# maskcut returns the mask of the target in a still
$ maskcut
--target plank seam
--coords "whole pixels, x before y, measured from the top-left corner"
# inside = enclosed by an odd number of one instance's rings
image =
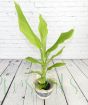
[[[24,98],[26,96],[27,86],[26,84],[26,86],[24,96]],[[31,70],[32,64],[31,62],[29,69]],[[25,98],[23,100],[23,105],[24,105],[24,102]],[[29,76],[27,79],[28,81]]]
[[[74,81],[78,87],[80,91],[86,100],[88,104],[88,100],[83,92],[78,84],[74,78],[74,77],[69,70],[67,66],[66,65],[67,70],[72,77]],[[63,62],[64,62],[64,61],[63,60]]]
[[[84,62],[86,61],[80,60],[82,62],[88,67],[88,64],[86,63]]]
[[[9,61],[9,63],[0,75],[1,78],[2,75],[7,69],[10,65],[13,60]]]
[[[88,79],[88,77],[82,70],[73,60],[72,61],[79,70],[79,72],[80,70],[82,74]],[[81,60],[80,59],[80,61],[81,61]]]
[[[4,59],[0,59],[0,64],[3,60]]]
[[[46,101],[45,103],[45,98],[44,100],[44,105],[45,105]]]
[[[13,78],[11,82],[5,95],[1,103],[1,105],[3,105],[3,104],[8,93],[13,82],[15,78],[20,66],[22,62],[22,60],[19,65]]]
[[[55,71],[59,81],[61,88],[62,91],[64,95],[65,100],[67,105],[69,105],[68,102],[67,98],[65,94],[65,92],[61,83],[59,76],[57,72],[57,69],[55,67]],[[54,61],[52,59],[52,61],[54,65]]]

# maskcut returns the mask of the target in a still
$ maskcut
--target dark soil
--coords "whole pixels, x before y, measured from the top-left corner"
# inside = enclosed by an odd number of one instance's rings
[[[35,82],[35,87],[41,90],[41,89],[45,90],[49,90],[51,87],[51,83],[48,81],[45,82],[47,83],[41,84],[37,82],[39,81]]]
[[[46,84],[44,88],[42,89],[46,90],[49,90],[51,86],[49,82],[46,82]]]

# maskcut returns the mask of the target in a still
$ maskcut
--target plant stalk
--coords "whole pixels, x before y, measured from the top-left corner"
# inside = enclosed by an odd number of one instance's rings
[[[41,78],[43,78],[43,83],[46,83],[46,78],[47,66],[46,59],[47,61],[46,54],[46,45],[42,43],[41,56],[42,66],[41,64],[42,74]]]

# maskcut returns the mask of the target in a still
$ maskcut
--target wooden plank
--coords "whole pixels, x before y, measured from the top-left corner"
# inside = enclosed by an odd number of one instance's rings
[[[24,100],[25,96],[26,86],[26,81],[28,80],[25,80],[29,77],[24,73],[28,71],[29,68],[30,70],[30,63],[25,63],[27,62],[23,61],[19,69],[19,71],[18,71],[13,83],[12,84],[6,99],[5,100],[3,105],[8,105],[6,104],[11,105],[23,105]]]
[[[0,63],[4,60],[0,59]]]
[[[1,105],[2,105],[8,93],[12,83],[15,77],[16,73],[17,72],[21,62],[21,60],[13,60],[10,65],[9,65],[1,76],[1,79],[2,81],[0,85],[0,99]],[[3,65],[4,65],[4,64],[3,63]]]
[[[8,67],[10,64],[12,60],[2,60],[2,62],[0,64],[0,78],[1,76]]]
[[[26,92],[24,103],[24,105],[44,105],[44,100],[40,99],[36,94],[34,89],[34,85],[33,82],[40,76],[33,74],[32,73],[29,77],[27,82],[28,86]],[[31,70],[36,70],[34,71],[39,70],[40,70],[41,66],[40,68],[40,65],[36,64],[37,65],[33,64],[32,65]]]
[[[88,80],[88,66],[84,65],[86,64],[84,63],[80,60],[72,60],[73,62],[78,68],[85,76]]]
[[[60,78],[61,80],[62,78],[62,85],[67,99],[68,103],[68,105],[88,105],[87,101],[86,100],[80,91],[78,87],[72,77],[69,73],[65,65],[64,67],[62,67],[56,68],[58,75]],[[55,60],[54,63],[58,62],[58,60]]]
[[[66,62],[66,66],[68,71],[71,75],[79,89],[85,98],[88,103],[88,80],[84,75],[77,67],[73,62],[68,60],[63,60]]]
[[[80,60],[88,66],[88,60],[87,59],[85,60]]]
[[[66,94],[64,94],[62,89],[61,86],[60,81],[58,81],[58,79],[55,69],[53,70],[48,72],[47,76],[56,80],[58,84],[53,92],[49,98],[45,100],[45,104],[48,105],[60,105],[58,104],[63,105],[68,105],[68,103],[66,99],[67,98],[63,96]],[[52,64],[51,63],[51,65],[52,65]]]
[[[28,62],[23,61],[15,78],[13,83],[12,84],[8,94],[5,100],[3,105],[28,105],[26,104],[31,105],[36,105],[36,102],[37,102],[38,105],[42,105],[44,104],[39,104],[41,101],[38,102],[38,100],[36,101],[36,97],[33,91],[33,89],[31,85],[32,81],[30,77],[28,76],[30,75],[25,74],[25,73],[30,71],[31,69],[30,70],[31,66],[31,63],[26,63]]]

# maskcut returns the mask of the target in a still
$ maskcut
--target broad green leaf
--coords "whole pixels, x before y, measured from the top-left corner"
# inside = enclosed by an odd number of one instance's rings
[[[71,30],[70,30],[67,32],[61,33],[60,37],[58,39],[53,46],[46,51],[47,56],[48,55],[54,50],[59,46],[57,45],[64,43],[64,41],[65,41],[71,37],[74,31],[72,28]]]
[[[18,4],[15,2],[14,1],[16,9],[18,16],[18,21],[20,30],[25,36],[29,41],[30,43],[34,45],[38,48],[40,49],[41,48],[41,44],[39,38],[35,35],[27,21],[19,5],[20,4]]]
[[[50,70],[57,67],[64,66],[66,64],[64,63],[55,63],[55,64],[49,67],[48,70]]]
[[[24,59],[28,62],[37,63],[41,64],[42,63],[37,60],[37,59],[30,57],[28,57]]]
[[[49,59],[48,63],[54,59],[56,57],[62,53],[64,48],[66,47],[64,47],[54,55]]]
[[[27,73],[24,74],[31,74],[32,73],[37,74],[41,76],[42,75],[40,71],[31,71]]]
[[[41,42],[45,48],[46,46],[46,38],[48,33],[47,24],[41,15],[39,17],[39,25],[38,29],[40,34],[41,40]]]

